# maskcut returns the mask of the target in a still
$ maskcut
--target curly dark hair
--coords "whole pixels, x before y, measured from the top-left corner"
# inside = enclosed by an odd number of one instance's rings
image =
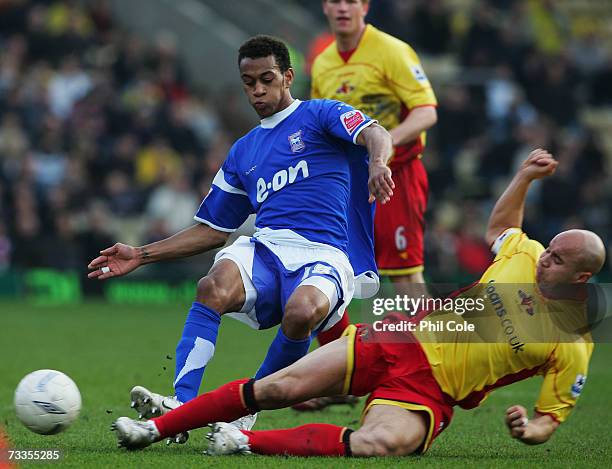
[[[280,40],[271,36],[263,35],[258,35],[249,39],[240,46],[238,58],[238,66],[244,58],[254,59],[267,57],[271,55],[275,57],[276,63],[279,67],[281,72],[286,72],[291,66],[289,52],[287,46]]]

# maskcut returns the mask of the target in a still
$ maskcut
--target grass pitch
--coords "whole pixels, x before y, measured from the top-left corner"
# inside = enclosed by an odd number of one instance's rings
[[[415,464],[428,467],[612,467],[611,429],[612,405],[612,345],[600,345],[596,347],[584,393],[570,419],[558,429],[552,440],[545,445],[530,447],[510,439],[503,424],[503,412],[509,405],[519,403],[531,408],[536,399],[541,378],[534,378],[494,392],[480,408],[467,412],[458,409],[450,428],[441,435],[427,454],[421,457],[357,459],[297,458],[252,456],[214,458],[203,456],[205,430],[194,431],[187,446],[159,444],[140,452],[129,453],[117,449],[114,435],[108,430],[112,421],[122,415],[134,416],[129,406],[129,391],[134,384],[142,384],[155,391],[170,393],[174,367],[174,350],[189,305],[122,306],[87,303],[79,306],[43,308],[22,303],[0,303],[0,421],[15,449],[61,449],[64,457],[55,466],[85,468],[194,467],[234,468],[239,467],[392,467]],[[80,418],[64,433],[53,436],[42,436],[29,432],[17,421],[13,409],[13,392],[20,379],[31,371],[43,368],[59,369],[72,377],[80,388],[83,404]],[[252,375],[264,357],[275,331],[254,331],[231,319],[223,319],[214,360],[207,369],[202,391],[209,390],[227,381]],[[284,428],[317,421],[357,427],[361,406],[354,408],[336,407],[318,413],[300,414],[290,410],[262,412],[255,429]]]

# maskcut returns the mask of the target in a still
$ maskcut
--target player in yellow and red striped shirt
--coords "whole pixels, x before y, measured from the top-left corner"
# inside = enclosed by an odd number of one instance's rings
[[[408,44],[365,23],[369,0],[323,0],[323,9],[336,40],[317,57],[313,65],[311,97],[337,99],[362,110],[375,119],[392,134],[396,153],[390,162],[396,188],[393,199],[385,206],[377,205],[375,224],[375,243],[378,268],[381,274],[390,276],[397,283],[404,282],[423,283],[423,243],[424,217],[428,193],[427,175],[420,160],[425,146],[425,131],[437,122],[437,99],[416,53]]]
[[[490,217],[487,236],[497,256],[479,283],[455,298],[467,298],[476,294],[486,302],[479,314],[464,314],[464,318],[483,328],[478,335],[451,332],[436,337],[426,332],[393,332],[389,327],[406,316],[393,315],[377,325],[349,326],[344,337],[318,349],[287,368],[259,380],[237,380],[199,397],[159,418],[142,423],[122,416],[115,425],[120,444],[129,448],[144,447],[165,437],[214,422],[227,422],[258,410],[283,408],[309,398],[342,394],[369,395],[363,415],[363,425],[356,431],[328,424],[310,424],[287,430],[241,431],[228,424],[215,424],[209,448],[211,454],[247,453],[296,455],[353,456],[403,455],[427,451],[434,439],[450,424],[455,404],[468,409],[478,406],[493,389],[536,375],[544,378],[532,418],[521,404],[507,408],[505,419],[511,436],[527,444],[545,443],[573,409],[585,383],[593,344],[585,322],[585,300],[566,293],[585,283],[602,268],[605,258],[605,248],[600,238],[590,231],[571,230],[558,234],[545,249],[521,231],[525,198],[531,183],[553,173],[558,163],[545,150],[535,150],[525,161],[496,205]],[[438,310],[411,324],[435,323],[453,312]],[[558,286],[563,286],[564,297],[558,296]]]
[[[394,196],[387,204],[376,206],[374,233],[376,261],[380,274],[389,276],[400,293],[408,293],[416,296],[426,293],[423,276],[424,252],[424,220],[429,188],[427,174],[421,160],[425,144],[425,131],[437,122],[437,100],[416,53],[408,44],[364,22],[369,6],[369,0],[323,0],[323,9],[336,40],[315,59],[312,68],[311,98],[336,99],[362,109],[389,131],[393,140],[395,151],[389,165],[392,171],[395,185]],[[347,314],[334,328],[319,335],[318,340],[321,345],[338,338],[350,322]],[[327,400],[321,399],[294,406],[298,410],[311,410],[325,406]]]

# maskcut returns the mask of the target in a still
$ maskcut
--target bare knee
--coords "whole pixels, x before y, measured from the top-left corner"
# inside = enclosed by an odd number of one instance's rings
[[[286,305],[282,322],[282,327],[283,331],[289,338],[297,340],[307,338],[314,328],[325,316],[329,308],[328,302],[314,300],[304,295],[296,298],[291,298]]]
[[[372,428],[363,427],[351,435],[351,449],[354,456],[370,457],[371,456],[402,456],[414,453],[421,445],[425,436],[411,432],[403,432],[391,426],[383,425],[378,425]]]
[[[196,297],[197,301],[221,314],[238,311],[241,309],[246,299],[246,295],[239,267],[231,260],[223,259],[214,264],[207,276],[200,279],[197,285],[197,293]]]
[[[214,276],[210,275],[199,279],[197,286],[197,301],[219,313],[219,314],[223,314],[232,310],[231,307],[233,302],[232,297],[232,289],[227,287],[225,282],[221,282]]]

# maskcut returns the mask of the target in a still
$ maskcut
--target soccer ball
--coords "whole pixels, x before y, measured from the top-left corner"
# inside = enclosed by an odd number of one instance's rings
[[[14,399],[15,410],[18,418],[28,429],[36,433],[46,435],[56,434],[66,429],[78,416],[81,406],[81,398],[79,390],[73,380],[63,373],[53,370],[44,369],[32,372],[22,379],[16,389]]]

